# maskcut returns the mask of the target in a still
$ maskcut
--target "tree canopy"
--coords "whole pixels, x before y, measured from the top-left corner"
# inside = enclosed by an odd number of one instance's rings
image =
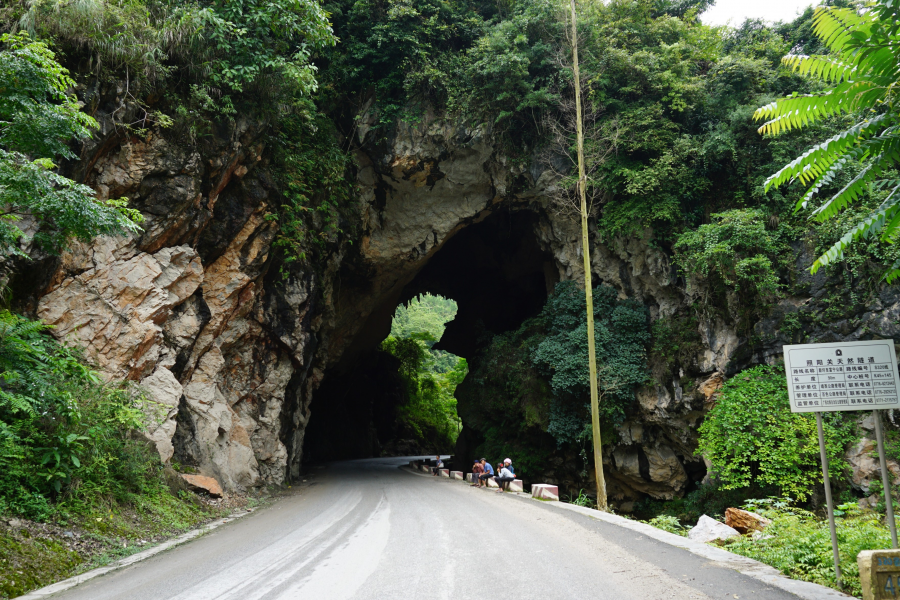
[[[784,56],[783,63],[795,72],[820,79],[832,87],[813,94],[793,94],[759,108],[753,116],[767,121],[758,129],[762,134],[777,135],[845,114],[853,117],[852,125],[808,149],[769,178],[765,185],[767,190],[795,181],[807,185],[807,191],[797,203],[797,210],[809,207],[848,169],[854,173],[853,178],[813,209],[812,218],[822,221],[832,217],[868,192],[882,198],[876,209],[857,223],[812,264],[812,271],[841,259],[849,244],[861,238],[880,236],[882,240],[893,243],[900,234],[900,181],[896,174],[900,151],[900,113],[896,101],[896,89],[900,80],[900,20],[896,3],[889,0],[879,0],[860,11],[854,8],[818,7],[814,19],[814,31],[829,52],[812,56],[795,53]],[[900,277],[899,259],[888,268],[885,277],[889,282]]]
[[[76,98],[67,92],[74,82],[56,60],[53,52],[42,42],[33,41],[26,33],[0,37],[0,109],[0,204],[5,208],[0,217],[0,255],[29,256],[21,247],[22,242],[31,242],[45,251],[60,252],[71,237],[87,241],[100,234],[121,234],[136,231],[142,218],[139,212],[127,208],[127,199],[98,202],[94,190],[55,173],[54,159],[76,157],[70,143],[89,137],[91,128],[96,126],[94,119],[82,112]],[[23,230],[30,218],[37,222],[38,232],[29,238]]]

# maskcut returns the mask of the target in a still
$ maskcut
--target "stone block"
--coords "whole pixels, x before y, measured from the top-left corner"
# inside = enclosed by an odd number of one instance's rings
[[[427,473],[431,473],[433,468],[427,465],[421,465],[420,468],[421,471]]]
[[[497,488],[499,487],[495,480],[492,478],[490,478],[486,480],[487,487],[492,488]]]
[[[863,600],[869,600],[894,599],[900,597],[900,550],[867,550],[859,553],[857,559],[859,569]]]
[[[718,540],[723,540],[740,536],[739,532],[733,528],[723,523],[719,522],[704,514],[700,518],[696,526],[689,531],[688,536],[691,540],[698,541],[706,543]]]
[[[557,501],[559,500],[559,493],[558,486],[549,484],[533,484],[531,489],[532,497],[537,499]]]
[[[463,473],[459,471],[450,471],[449,477],[452,479],[462,480],[463,478]]]
[[[746,534],[752,531],[761,531],[772,522],[770,520],[758,514],[751,512],[735,508],[727,508],[725,515],[725,524],[742,534]]]
[[[191,490],[197,492],[206,493],[213,497],[222,497],[223,491],[221,486],[215,478],[205,476],[192,474],[182,474],[181,476],[185,481]]]
[[[519,479],[516,479],[511,482],[509,482],[508,491],[513,492],[524,492],[524,488],[523,481]]]
[[[439,471],[438,475],[441,477],[449,477],[449,473],[450,473],[449,469],[439,469]]]
[[[475,483],[474,475],[476,474],[472,473],[467,473],[465,476],[466,481],[470,483]]]

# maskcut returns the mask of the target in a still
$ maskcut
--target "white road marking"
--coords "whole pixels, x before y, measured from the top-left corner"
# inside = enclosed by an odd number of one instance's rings
[[[356,489],[334,502],[329,508],[305,525],[273,544],[253,554],[226,572],[218,571],[206,577],[170,600],[218,600],[224,598],[238,598],[250,600],[249,590],[266,593],[288,578],[326,549],[328,544],[320,544],[319,552],[309,552],[307,547],[323,534],[343,520],[361,502],[362,494]],[[300,560],[301,552],[306,560]]]
[[[352,597],[371,575],[375,572],[386,548],[390,532],[390,506],[383,496],[378,505],[365,522],[342,547],[336,549],[302,581],[297,583],[276,597],[280,600],[294,600],[298,598],[318,598],[332,600],[346,600]]]

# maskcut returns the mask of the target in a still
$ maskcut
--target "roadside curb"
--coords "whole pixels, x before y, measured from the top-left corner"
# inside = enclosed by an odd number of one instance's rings
[[[574,512],[639,533],[660,542],[689,552],[704,558],[723,567],[728,568],[794,595],[804,600],[817,600],[850,599],[854,597],[822,585],[792,579],[782,574],[775,568],[758,561],[732,553],[720,548],[661,530],[651,525],[594,509],[558,501],[543,501],[532,498],[530,494],[514,492],[506,494],[536,501],[545,506]],[[424,477],[431,477],[423,473],[419,473],[402,464],[400,468],[410,473]]]
[[[677,547],[707,559],[723,567],[729,568],[767,584],[792,594],[804,600],[846,599],[854,597],[822,585],[792,579],[782,574],[775,568],[760,562],[705,543],[695,541],[657,528],[650,525],[594,509],[561,502],[541,502],[541,504],[582,514],[598,520],[631,530],[671,546]]]
[[[140,562],[167,550],[183,544],[219,527],[254,512],[254,508],[233,513],[227,517],[219,519],[148,549],[119,560],[105,566],[99,567],[72,577],[30,592],[22,596],[18,596],[16,600],[39,600],[72,588],[80,584],[124,567]]]

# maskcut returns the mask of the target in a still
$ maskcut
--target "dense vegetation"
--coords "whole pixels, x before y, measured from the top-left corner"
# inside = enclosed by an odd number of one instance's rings
[[[54,160],[75,158],[70,142],[87,138],[97,122],[81,111],[77,99],[66,91],[75,83],[56,60],[54,53],[42,42],[33,41],[26,33],[14,35],[0,35],[0,95],[0,203],[5,207],[0,219],[0,256],[27,256],[27,244],[33,243],[37,249],[58,253],[72,237],[87,241],[97,234],[119,234],[137,230],[142,217],[139,212],[127,208],[127,199],[96,202],[93,190],[56,173]],[[19,224],[23,218],[33,218],[41,228],[30,239]]]
[[[894,277],[899,265],[896,162],[896,52],[897,22],[887,1],[864,19],[852,7],[839,12],[854,35],[809,10],[793,23],[746,22],[735,28],[705,27],[697,18],[708,1],[614,0],[579,7],[586,120],[593,236],[608,242],[652,231],[651,243],[671,256],[694,304],[651,324],[646,310],[602,287],[594,291],[603,424],[607,434],[635,409],[634,391],[654,374],[691,373],[699,346],[698,319],[719,316],[736,325],[749,347],[761,340],[756,328],[781,299],[806,292],[796,273],[798,258],[810,247],[829,278],[825,296],[782,317],[776,327],[799,343],[817,326],[852,317],[879,292],[885,270]],[[269,218],[280,225],[277,244],[284,273],[298,264],[320,270],[330,249],[356,237],[352,151],[357,114],[365,105],[377,118],[375,135],[387,138],[398,119],[416,123],[431,109],[485,124],[512,165],[529,165],[549,147],[569,148],[571,139],[554,139],[573,91],[561,7],[550,0],[335,0],[323,6],[312,0],[79,0],[33,0],[0,7],[0,105],[0,197],[8,211],[0,217],[0,252],[4,257],[62,250],[70,240],[135,231],[141,216],[127,209],[127,198],[98,202],[92,190],[63,177],[55,164],[76,158],[74,144],[90,135],[99,94],[125,80],[125,96],[141,118],[119,125],[137,137],[158,129],[188,145],[214,135],[215,125],[250,114],[264,128],[281,197]],[[0,483],[0,512],[40,519],[83,519],[104,507],[136,506],[187,523],[199,513],[167,492],[155,457],[128,432],[142,428],[141,395],[125,384],[100,381],[80,355],[53,342],[38,323],[4,312],[0,317],[0,465],[8,475]],[[570,284],[559,286],[541,313],[514,331],[485,336],[464,387],[463,419],[485,436],[478,451],[491,456],[514,455],[522,474],[543,472],[551,455],[561,449],[573,457],[585,444],[588,418],[583,295]],[[685,521],[761,492],[812,498],[818,475],[809,418],[787,412],[781,375],[775,367],[756,367],[737,374],[727,383],[701,430],[700,450],[713,462],[718,483],[692,491],[663,510]],[[425,295],[398,309],[391,335],[381,347],[399,359],[406,396],[399,415],[406,432],[451,446],[459,430],[454,391],[468,372],[465,361],[432,348],[455,309],[452,301]],[[792,563],[828,584],[820,536],[808,512],[778,512],[774,542],[735,542],[734,549],[789,569]],[[836,417],[827,423],[833,471],[840,476],[840,452],[855,432]],[[878,527],[862,517],[846,521],[848,551]],[[873,91],[836,108],[826,102],[862,85]],[[792,537],[810,544],[807,554],[778,545]],[[800,108],[813,118],[790,119],[789,110]],[[754,112],[770,120],[759,134]],[[814,57],[780,60],[789,53]]]
[[[405,396],[403,404],[399,407],[400,435],[417,440],[423,440],[443,451],[452,450],[461,426],[456,410],[457,403],[454,394],[457,386],[468,374],[467,360],[433,347],[444,333],[445,324],[454,318],[457,310],[456,301],[426,293],[410,300],[407,304],[398,306],[392,322],[391,334],[381,345],[382,349],[400,360],[399,372],[404,385]]]
[[[585,367],[588,353],[585,296],[573,281],[557,284],[540,315],[527,321],[516,331],[491,336],[474,362],[475,367],[465,383],[466,407],[462,415],[466,422],[486,435],[477,453],[493,456],[515,455],[522,473],[528,476],[545,470],[548,455],[560,446],[579,449],[590,439],[590,406],[587,391],[589,383]],[[645,307],[633,301],[617,299],[616,291],[604,285],[593,290],[601,423],[607,433],[624,420],[626,413],[633,410],[635,388],[649,380],[646,358],[646,346],[650,338],[649,317]]]
[[[130,433],[143,429],[145,400],[135,388],[118,382],[104,383],[75,349],[68,349],[49,337],[43,324],[3,311],[0,315],[0,465],[0,513],[20,515],[37,520],[72,518],[98,528],[87,516],[122,505],[138,507],[149,517],[165,514],[184,524],[199,519],[202,512],[172,496],[162,480],[158,457]],[[69,142],[86,137],[96,122],[83,113],[67,89],[74,83],[45,44],[31,40],[27,33],[0,38],[5,45],[0,52],[0,70],[4,84],[0,91],[0,188],[7,211],[0,226],[0,256],[26,258],[29,244],[44,252],[60,252],[73,238],[87,241],[99,234],[120,234],[137,230],[141,217],[122,201],[98,202],[93,190],[55,173],[53,159],[74,157]],[[26,215],[38,223],[37,233],[28,239],[18,224]]]
[[[813,414],[790,413],[783,368],[760,366],[745,370],[727,382],[700,428],[699,451],[712,462],[722,489],[749,488],[752,484],[776,489],[779,495],[805,501],[821,480],[817,430]],[[830,476],[839,482],[847,466],[843,458],[844,449],[855,437],[854,425],[838,413],[827,413],[823,416]]]

